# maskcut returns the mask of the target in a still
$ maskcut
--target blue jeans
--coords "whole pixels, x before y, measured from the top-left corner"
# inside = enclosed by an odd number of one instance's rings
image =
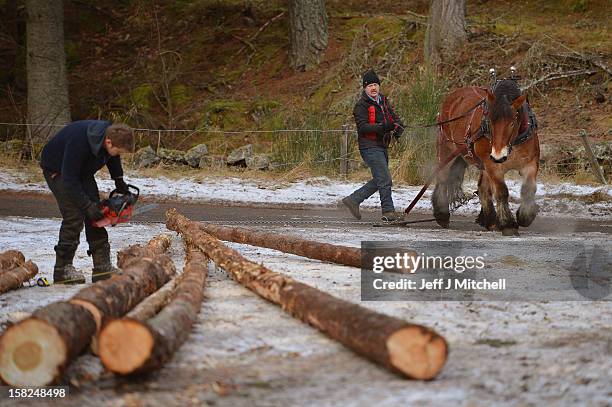
[[[383,213],[387,212],[391,212],[395,210],[391,194],[392,180],[388,165],[388,153],[386,148],[378,147],[372,147],[370,148],[360,149],[360,153],[364,161],[370,169],[373,178],[360,188],[350,195],[350,199],[357,204],[359,204],[378,191],[380,195],[380,199]]]

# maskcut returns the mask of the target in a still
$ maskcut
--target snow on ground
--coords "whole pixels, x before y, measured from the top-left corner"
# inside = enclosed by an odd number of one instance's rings
[[[125,180],[140,187],[143,196],[153,196],[159,198],[183,200],[262,204],[295,204],[325,206],[335,205],[339,200],[361,186],[361,183],[336,181],[325,178],[317,178],[290,183],[265,180],[254,181],[237,178],[219,178],[209,177],[202,180],[187,178],[176,180],[162,177],[156,178],[148,178],[128,175]],[[612,186],[600,186],[576,185],[570,183],[550,184],[538,183],[536,201],[540,207],[540,214],[570,217],[608,219],[612,219]],[[5,190],[48,192],[46,184],[38,182],[30,182],[26,176],[6,169],[0,171],[0,191]],[[420,190],[420,186],[396,186],[393,190],[394,201],[399,209],[407,206]],[[512,210],[517,209],[519,204],[521,183],[510,179],[507,183],[510,193]],[[480,208],[478,199],[474,198],[467,204],[456,210],[458,214],[477,214]],[[429,189],[416,206],[416,210],[431,211],[430,201],[432,189]],[[100,191],[111,191],[115,185],[107,176],[99,178]],[[376,194],[362,204],[366,208],[380,207],[380,197]],[[463,190],[471,192],[477,189],[476,182],[466,182]]]
[[[360,270],[324,263],[267,249],[237,244],[229,244],[248,258],[339,297],[393,316],[434,328],[448,340],[450,347],[449,360],[439,377],[430,382],[408,381],[360,357],[230,280],[224,272],[211,267],[201,312],[189,339],[164,369],[141,380],[106,379],[89,385],[79,391],[73,388],[69,398],[55,401],[54,405],[82,406],[87,405],[157,405],[178,406],[193,405],[248,406],[257,405],[376,406],[415,405],[424,406],[609,405],[612,400],[612,314],[609,302],[586,301],[550,302],[360,302]],[[50,276],[53,263],[52,245],[56,238],[59,219],[0,218],[0,248],[8,247],[24,251],[25,255],[38,263],[42,274]],[[10,316],[17,312],[30,312],[47,303],[68,298],[81,287],[52,286],[45,288],[23,288],[0,296],[0,332]],[[288,233],[327,242],[359,246],[360,235],[348,227],[311,228],[278,226],[256,226],[269,232]],[[143,243],[165,230],[164,224],[123,224],[109,230],[113,252],[136,243]],[[419,229],[408,235],[402,227],[369,231],[369,240],[422,240],[440,238],[440,230]],[[536,239],[584,239],[609,242],[609,235],[602,233],[572,233],[568,235],[535,236]],[[495,233],[445,230],[447,239],[490,239]],[[180,270],[183,256],[180,238],[175,236],[170,254]],[[75,261],[77,267],[90,271],[90,260],[85,256],[86,243],[82,242]]]

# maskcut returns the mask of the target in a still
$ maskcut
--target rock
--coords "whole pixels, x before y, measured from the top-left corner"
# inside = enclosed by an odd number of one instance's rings
[[[185,158],[185,153],[179,150],[160,148],[158,151],[158,156],[166,162],[171,163],[179,163],[186,164],[187,162]]]
[[[263,154],[257,154],[259,155],[254,155],[250,157],[246,157],[245,162],[248,168],[258,170],[264,170],[270,168],[270,159],[267,155]]]
[[[246,166],[246,158],[253,156],[253,148],[251,144],[246,145],[241,147],[235,150],[230,153],[227,159],[227,164],[234,166]]]
[[[146,168],[154,166],[158,164],[162,160],[155,153],[155,152],[151,146],[147,146],[138,150],[133,157],[133,163],[136,168]]]
[[[227,164],[225,158],[222,156],[203,156],[200,160],[198,166],[200,168],[208,168],[206,167],[215,168],[222,168],[226,166]]]
[[[188,150],[185,154],[184,158],[189,166],[197,168],[202,158],[208,154],[208,147],[204,144],[200,144]]]

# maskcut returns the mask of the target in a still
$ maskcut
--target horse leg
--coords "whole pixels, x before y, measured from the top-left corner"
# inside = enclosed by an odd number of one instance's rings
[[[492,197],[491,184],[488,176],[485,171],[481,171],[478,186],[478,194],[481,206],[481,210],[476,220],[477,223],[488,230],[492,230],[495,228],[497,217]]]
[[[450,221],[449,203],[447,196],[447,182],[449,175],[448,169],[443,169],[438,175],[436,184],[431,199],[434,217],[439,226],[443,228],[448,228]]]
[[[462,185],[467,164],[465,160],[460,155],[453,160],[451,165],[440,172],[436,186],[432,195],[432,205],[434,209],[434,216],[438,224],[444,228],[448,227],[450,220],[450,211],[449,209],[450,203],[463,198],[463,194]]]
[[[520,172],[523,177],[523,182],[521,188],[521,204],[516,213],[516,218],[519,226],[524,227],[528,227],[536,217],[539,208],[535,201],[535,195],[537,187],[536,180],[537,170],[538,170],[536,165],[531,165],[522,169]]]
[[[504,173],[500,170],[496,171],[490,171],[489,175],[496,203],[498,228],[501,230],[503,235],[506,236],[518,235],[518,224],[517,224],[513,214],[510,209],[508,201],[509,195],[508,189],[504,180]]]

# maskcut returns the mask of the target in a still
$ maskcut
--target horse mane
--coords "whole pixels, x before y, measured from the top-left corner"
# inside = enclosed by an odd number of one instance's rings
[[[512,80],[501,80],[496,85],[494,90],[495,100],[492,106],[490,107],[491,111],[491,120],[494,122],[505,117],[510,119],[514,117],[514,112],[512,108],[511,103],[521,95],[521,91],[516,81]],[[521,106],[520,110],[522,111],[523,107]]]

